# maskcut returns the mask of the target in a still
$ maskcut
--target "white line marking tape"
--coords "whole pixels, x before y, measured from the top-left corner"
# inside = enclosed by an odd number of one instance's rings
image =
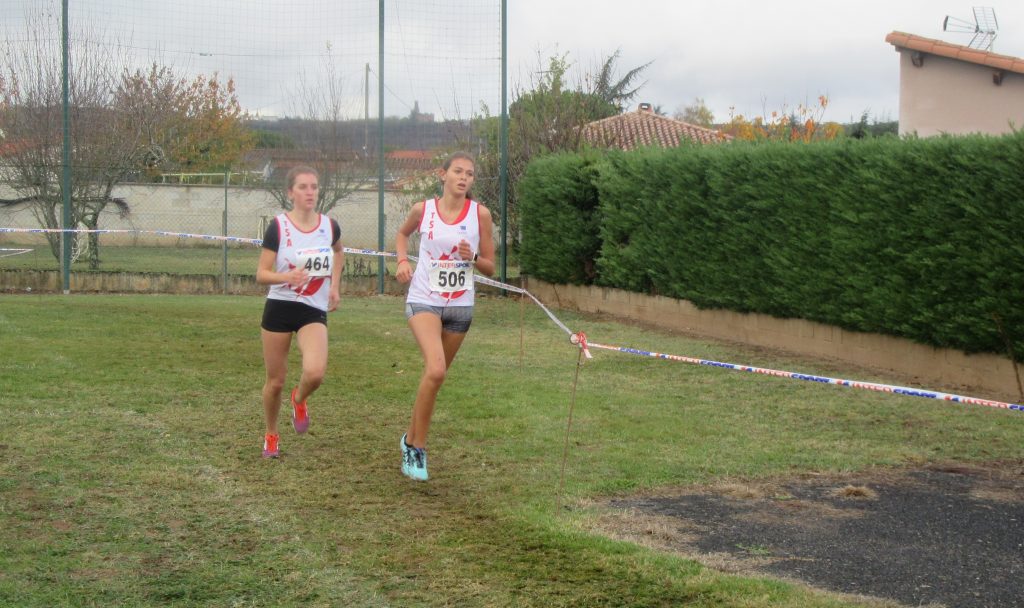
[[[26,248],[21,249],[19,248],[0,248],[0,257],[8,257],[21,254],[28,253],[34,249]]]

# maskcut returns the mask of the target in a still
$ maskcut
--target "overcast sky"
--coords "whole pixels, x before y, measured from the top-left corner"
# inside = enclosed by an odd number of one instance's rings
[[[972,36],[942,31],[946,14],[974,23],[972,5],[966,2],[893,0],[830,1],[796,0],[769,2],[758,0],[656,0],[652,2],[624,2],[620,0],[509,0],[510,57],[520,58],[566,50],[586,65],[621,48],[620,66],[624,69],[652,61],[638,100],[652,102],[670,114],[700,96],[720,122],[728,119],[730,108],[748,117],[806,102],[815,103],[820,94],[831,99],[824,119],[846,122],[866,111],[879,120],[898,119],[898,55],[884,37],[895,30],[966,45]],[[1000,27],[993,51],[1024,58],[1024,1],[991,3]]]
[[[567,53],[577,70],[573,77],[595,72],[601,60],[620,49],[619,74],[650,61],[637,101],[650,102],[670,115],[701,97],[719,122],[728,120],[731,112],[749,117],[816,103],[820,94],[831,100],[823,119],[849,123],[866,111],[875,120],[898,119],[898,55],[884,38],[895,30],[967,45],[971,35],[941,31],[946,15],[973,22],[972,4],[929,0],[790,1],[736,0],[508,0],[509,94],[535,83],[549,56]],[[298,84],[316,87],[326,80],[325,65],[333,66],[344,90],[346,116],[377,115],[378,0],[181,0],[143,3],[136,0],[70,0],[72,31],[144,67],[156,61],[186,74],[233,76],[243,107],[264,116],[302,115]],[[468,117],[486,109],[494,115],[500,107],[500,0],[386,0],[385,115],[408,115],[414,106],[439,118]],[[60,0],[0,0],[0,36],[9,41],[25,39],[25,11],[43,8],[54,26],[49,39],[59,40]],[[991,5],[1000,24],[993,51],[1024,58],[1024,0]],[[370,96],[363,91],[370,67]],[[73,40],[73,51],[91,47]]]

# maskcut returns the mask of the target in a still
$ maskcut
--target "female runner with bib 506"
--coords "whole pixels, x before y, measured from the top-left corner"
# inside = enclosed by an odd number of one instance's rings
[[[297,434],[307,432],[309,421],[306,399],[321,385],[326,370],[328,349],[327,312],[336,310],[340,302],[340,277],[344,262],[339,223],[316,210],[318,195],[318,175],[313,168],[298,165],[287,173],[287,196],[293,205],[290,211],[277,215],[268,227],[264,236],[256,277],[257,283],[270,285],[262,319],[261,331],[266,377],[262,398],[266,427],[262,457],[275,459],[279,454],[278,417],[287,370],[287,359],[293,332],[296,336],[302,358],[302,372],[298,384],[290,393],[293,426]]]
[[[475,161],[467,153],[455,153],[445,161],[439,173],[443,188],[443,196],[416,203],[396,234],[397,268],[396,278],[403,283],[410,282],[405,310],[409,325],[423,356],[424,368],[417,390],[410,425],[400,441],[403,474],[413,479],[424,481],[428,479],[426,451],[427,435],[438,392],[471,324],[474,304],[474,271],[491,276],[495,269],[495,248],[492,232],[492,218],[488,209],[472,199],[469,192],[475,178]],[[417,230],[420,237],[418,260],[414,271],[407,257],[409,236]]]

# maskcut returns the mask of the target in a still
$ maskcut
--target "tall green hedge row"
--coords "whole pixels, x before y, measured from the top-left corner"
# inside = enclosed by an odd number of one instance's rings
[[[882,138],[810,144],[744,144],[553,156],[532,162],[521,183],[522,271],[554,283],[587,283],[690,300],[699,306],[812,320],[856,330],[897,335],[935,346],[1007,354],[1007,338],[1018,361],[1024,357],[1024,131],[1001,137]]]
[[[594,261],[600,245],[598,217],[597,170],[600,157],[594,153],[542,157],[528,166],[529,175],[519,182],[520,204],[520,225],[523,236],[519,250],[521,267],[542,269],[544,279],[553,283],[570,284],[591,284],[596,276]]]

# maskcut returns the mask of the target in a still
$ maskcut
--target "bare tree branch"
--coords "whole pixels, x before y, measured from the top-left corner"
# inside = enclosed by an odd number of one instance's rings
[[[289,135],[303,152],[289,151],[294,163],[308,165],[320,174],[317,210],[322,213],[328,213],[376,175],[376,165],[357,151],[343,126],[346,118],[345,85],[330,55],[329,47],[314,83],[301,74],[292,97],[297,100],[297,110],[307,128]],[[292,206],[286,195],[284,185],[279,178],[268,183],[268,188],[282,209],[289,210]]]

